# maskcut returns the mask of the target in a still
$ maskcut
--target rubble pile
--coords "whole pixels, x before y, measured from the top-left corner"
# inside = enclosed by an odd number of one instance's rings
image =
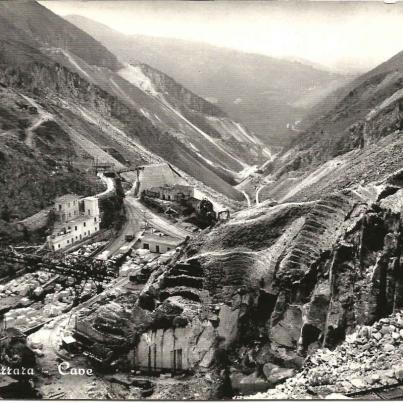
[[[66,255],[65,259],[66,263],[74,263],[74,262],[88,257],[108,242],[104,241],[102,242],[96,242],[88,245],[84,245],[78,249]]]
[[[36,326],[40,324],[43,320],[43,311],[35,309],[31,307],[21,308],[12,310],[4,314],[4,325],[6,328],[15,327],[19,329],[28,329]]]
[[[307,358],[301,371],[273,389],[247,397],[255,399],[295,399],[312,398],[313,396],[324,397],[334,394],[348,395],[366,391],[376,388],[389,387],[397,385],[403,381],[403,310],[386,318],[381,319],[371,326],[359,326],[354,333],[346,336],[346,340],[332,351],[326,348],[318,350],[312,355]]]
[[[26,330],[35,327],[48,320],[49,318],[58,316],[70,310],[73,304],[75,293],[74,289],[71,287],[64,289],[58,283],[55,288],[55,292],[45,296],[43,304],[41,303],[36,303],[29,307],[13,309],[4,314],[4,325],[7,327],[15,327],[21,330]]]
[[[55,293],[47,294],[44,301],[43,314],[46,317],[54,317],[59,315],[69,310],[72,306],[74,300],[75,294],[75,290],[71,287],[63,289],[58,283],[55,288]]]
[[[53,274],[46,272],[42,271],[38,271],[34,273],[27,273],[17,279],[12,280],[4,285],[0,285],[0,298],[5,298],[9,296],[19,296],[24,298],[28,296],[32,293],[35,295],[39,296],[43,290],[41,286],[49,281]]]
[[[106,334],[113,334],[117,335],[128,334],[132,331],[131,316],[131,310],[137,299],[137,294],[132,292],[127,293],[119,288],[116,288],[107,292],[107,298],[95,303],[90,307],[81,309],[78,316],[79,322]]]
[[[148,278],[151,272],[155,269],[162,263],[166,262],[176,251],[171,251],[164,253],[166,254],[158,255],[152,253],[147,249],[138,249],[133,252],[134,256],[127,256],[125,261],[120,268],[119,275],[124,277],[127,276],[136,276]]]

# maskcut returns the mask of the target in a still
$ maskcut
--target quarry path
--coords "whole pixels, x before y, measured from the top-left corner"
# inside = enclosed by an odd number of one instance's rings
[[[41,125],[45,122],[53,119],[51,115],[46,113],[42,113],[39,117],[34,123],[33,125],[26,129],[26,136],[25,143],[28,147],[33,148],[34,148],[34,139],[33,141],[34,135],[34,131]]]
[[[102,256],[108,257],[112,256],[118,252],[122,247],[128,243],[124,237],[129,234],[134,235],[136,239],[141,232],[141,228],[145,226],[145,221],[134,206],[128,201],[129,195],[124,200],[124,205],[126,220],[121,230],[114,240],[104,253],[106,254]]]
[[[165,233],[166,234],[180,239],[184,239],[188,236],[192,235],[192,233],[180,228],[179,228],[167,220],[159,216],[153,212],[148,208],[141,203],[140,200],[132,196],[126,196],[126,200],[132,211],[135,216],[136,214],[138,218],[146,222],[153,227]]]
[[[33,107],[37,109],[38,116],[35,120],[32,125],[25,130],[26,137],[24,143],[29,147],[34,149],[34,131],[45,122],[48,121],[53,120],[53,116],[49,113],[43,110],[41,106],[31,98],[23,95],[23,98]]]
[[[113,179],[109,177],[107,177],[101,173],[99,173],[98,176],[101,180],[106,186],[107,187],[106,190],[102,191],[102,192],[95,195],[94,197],[100,198],[104,197],[110,193],[114,192],[115,190],[115,183]]]

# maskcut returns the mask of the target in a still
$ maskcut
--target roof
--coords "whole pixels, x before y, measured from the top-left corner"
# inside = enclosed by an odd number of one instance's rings
[[[152,234],[146,234],[142,237],[142,241],[145,242],[149,241],[150,242],[155,242],[175,246],[179,245],[182,241],[180,239],[168,236],[163,236]]]
[[[183,191],[188,191],[193,192],[193,187],[189,185],[185,185],[177,184],[171,185],[165,184],[160,186],[156,186],[146,189],[149,191],[154,192],[158,192],[161,190]]]
[[[89,197],[85,197],[84,200],[94,201],[98,200],[98,198],[94,196],[87,196]]]
[[[140,184],[139,193],[146,189],[154,187],[160,187],[166,185],[172,185],[185,182],[184,180],[173,171],[169,164],[164,163],[162,164],[146,165],[139,173]]]
[[[71,230],[65,234],[56,235],[64,228],[72,227],[76,224],[80,223],[81,222],[85,222],[93,219],[93,217],[91,216],[85,215],[83,216],[78,216],[78,217],[65,222],[60,223],[56,223],[53,229],[52,234],[52,240],[56,240],[56,239],[60,240],[64,238],[64,237],[69,239],[71,236]]]
[[[50,209],[43,209],[35,214],[24,219],[19,221],[19,223],[27,227],[29,227],[37,225],[46,225],[47,220],[50,212]]]
[[[55,200],[55,203],[64,203],[76,200],[81,198],[82,197],[75,194],[67,194],[59,197],[58,196]]]
[[[73,344],[77,341],[76,340],[74,337],[70,336],[65,336],[62,338],[62,342],[66,343],[67,344]]]

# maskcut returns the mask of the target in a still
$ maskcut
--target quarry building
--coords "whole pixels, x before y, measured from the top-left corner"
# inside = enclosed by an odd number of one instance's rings
[[[194,190],[191,186],[175,184],[171,186],[167,185],[162,186],[154,187],[144,190],[144,193],[146,196],[160,199],[170,201],[177,201],[188,200],[194,196]]]
[[[150,250],[150,252],[157,253],[165,253],[171,250],[176,248],[182,241],[179,239],[163,234],[145,234],[141,240],[141,248]]]
[[[79,195],[69,194],[57,198],[54,203],[54,209],[56,220],[52,235],[47,237],[47,244],[51,250],[56,251],[69,247],[78,242],[90,236],[99,231],[101,222],[100,215],[98,198],[94,197],[89,197],[81,198]]]

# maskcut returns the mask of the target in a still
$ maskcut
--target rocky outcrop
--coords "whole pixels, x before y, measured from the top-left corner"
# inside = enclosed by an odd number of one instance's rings
[[[400,385],[403,380],[403,369],[402,365],[403,353],[403,322],[401,310],[397,310],[394,314],[379,320],[370,326],[366,325],[358,326],[355,332],[347,336],[345,341],[333,350],[325,348],[320,349],[307,358],[302,369],[296,376],[291,375],[284,384],[278,386],[265,392],[246,397],[254,399],[301,399],[314,397],[319,398],[340,396],[342,398],[358,396],[362,399],[370,398],[388,397],[388,391],[390,391],[389,399],[394,393],[393,387]]]
[[[238,214],[231,220],[202,235],[190,244],[179,262],[153,282],[152,306],[157,306],[175,296],[183,298],[184,306],[199,306],[202,310],[196,314],[196,318],[205,318],[216,330],[216,335],[222,338],[220,345],[230,356],[230,377],[235,393],[250,393],[282,382],[302,366],[305,358],[321,347],[334,349],[359,326],[369,325],[403,307],[401,265],[402,246],[400,209],[403,203],[396,195],[400,195],[396,176],[393,187],[386,185],[377,189],[347,190],[330,195],[315,203],[279,205],[266,209],[259,207]],[[260,250],[254,247],[254,236],[259,240]]]

